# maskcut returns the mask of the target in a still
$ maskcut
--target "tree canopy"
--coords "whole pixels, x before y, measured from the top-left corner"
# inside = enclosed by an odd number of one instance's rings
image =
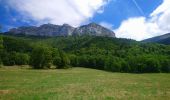
[[[116,72],[130,72],[135,73],[166,72],[170,72],[170,46],[166,45],[150,43],[143,43],[132,40],[127,39],[123,39],[104,37],[86,36],[76,37],[70,36],[72,37],[45,37],[23,36],[14,36],[2,35],[0,38],[0,45],[1,51],[0,55],[2,63],[5,65],[13,65],[30,64],[34,68],[38,69],[47,68],[51,68],[51,66],[56,66],[56,68],[69,68],[70,66],[77,67],[85,67]]]

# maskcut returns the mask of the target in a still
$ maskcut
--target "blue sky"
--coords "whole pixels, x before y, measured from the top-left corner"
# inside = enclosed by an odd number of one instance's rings
[[[95,22],[104,26],[114,31],[117,37],[128,38],[139,40],[163,34],[170,32],[170,26],[165,24],[168,24],[170,16],[170,7],[167,5],[170,5],[170,0],[0,0],[0,23],[3,27],[3,31],[6,31],[13,27],[26,26],[33,25],[38,26],[42,24],[49,23],[63,25],[61,24],[67,23],[75,27],[92,22]]]
[[[134,0],[116,0],[118,1],[113,1],[108,4],[105,8],[105,11],[101,14],[96,14],[92,20],[93,21],[98,23],[102,22],[106,22],[112,24],[114,28],[118,28],[123,20],[125,20],[131,17],[136,17],[143,16],[148,17],[150,14],[151,13],[164,1],[160,0],[136,0],[136,1],[141,8],[143,12],[142,14],[139,9],[136,6],[133,1]]]

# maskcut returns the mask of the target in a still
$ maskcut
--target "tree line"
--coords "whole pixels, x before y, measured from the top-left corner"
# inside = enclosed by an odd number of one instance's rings
[[[21,65],[29,65],[33,67],[31,68],[38,69],[47,69],[53,66],[58,69],[74,67],[85,67],[103,70],[114,72],[120,72],[141,73],[164,72],[170,72],[170,47],[168,46],[157,44],[148,44],[138,43],[134,41],[123,39],[118,39],[102,37],[88,37],[77,37],[74,40],[73,37],[64,37],[67,39],[63,41],[63,36],[62,39],[64,48],[57,47],[55,44],[51,45],[44,39],[40,40],[37,39],[38,42],[30,42],[23,38],[12,37],[8,36],[0,36],[0,63],[6,66]],[[53,41],[53,39],[49,40],[54,42],[52,43],[56,43],[61,39],[59,37],[58,40]],[[67,40],[72,41],[73,42],[67,42]],[[89,40],[90,41],[81,41],[84,40]]]

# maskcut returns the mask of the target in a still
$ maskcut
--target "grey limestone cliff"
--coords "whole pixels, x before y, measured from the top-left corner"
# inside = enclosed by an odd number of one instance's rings
[[[43,36],[73,36],[77,35],[78,36],[85,35],[100,36],[115,37],[115,33],[112,31],[95,23],[89,23],[91,24],[81,26],[76,28],[73,27],[67,24],[60,25],[46,24],[39,26],[40,27],[32,26],[23,27],[15,28],[11,29],[9,32],[13,34],[22,34],[26,35]]]

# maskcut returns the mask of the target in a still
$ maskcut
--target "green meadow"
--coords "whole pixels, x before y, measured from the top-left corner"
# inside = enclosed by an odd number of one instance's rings
[[[0,100],[170,100],[170,74],[163,73],[141,74],[117,73],[109,72],[98,70],[93,69],[81,68],[59,69],[37,70],[32,69],[28,67],[19,67],[4,67],[0,68]]]

